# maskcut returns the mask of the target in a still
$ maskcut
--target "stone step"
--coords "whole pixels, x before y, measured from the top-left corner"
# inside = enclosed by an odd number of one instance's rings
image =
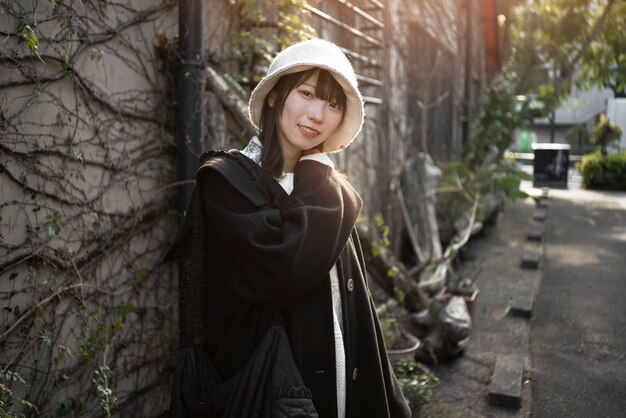
[[[547,208],[545,207],[539,207],[541,208],[536,208],[533,213],[533,219],[537,221],[541,221],[542,222],[546,220],[547,216]]]
[[[541,255],[539,252],[529,250],[525,250],[522,256],[520,267],[528,269],[537,269],[539,266]]]
[[[540,197],[536,199],[536,207],[539,208],[546,208],[548,207],[548,203],[547,198],[543,197]]]
[[[532,223],[528,228],[526,232],[527,239],[533,241],[540,241],[544,238],[543,237],[545,231],[545,227],[544,224],[540,223]]]
[[[535,296],[533,291],[529,289],[524,289],[519,291],[514,295],[511,306],[510,312],[513,316],[517,316],[529,319],[531,318],[534,304],[534,300]]]
[[[523,377],[523,359],[518,355],[498,355],[491,380],[489,391],[489,403],[493,405],[517,409],[521,408],[521,397]]]

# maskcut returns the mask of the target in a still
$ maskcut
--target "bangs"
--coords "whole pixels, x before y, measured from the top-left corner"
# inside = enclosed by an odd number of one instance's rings
[[[343,109],[345,109],[346,103],[346,96],[343,89],[329,71],[321,69],[319,71],[315,94],[319,98],[328,101],[334,101]]]
[[[319,72],[315,90],[315,96],[320,99],[336,103],[345,112],[347,101],[346,95],[343,89],[329,71],[315,67],[303,71],[282,76],[272,90],[277,94],[277,101],[281,112],[288,95],[291,91],[301,85],[310,77],[317,72]],[[268,93],[265,100],[267,101],[270,95]]]

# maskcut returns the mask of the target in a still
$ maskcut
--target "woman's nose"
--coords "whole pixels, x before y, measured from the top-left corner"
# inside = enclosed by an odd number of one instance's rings
[[[308,115],[307,115],[311,120],[320,121],[323,119],[323,112],[325,104],[323,100],[314,100],[310,105],[308,108]]]

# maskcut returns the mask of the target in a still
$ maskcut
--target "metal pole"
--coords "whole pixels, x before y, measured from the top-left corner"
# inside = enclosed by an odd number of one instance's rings
[[[202,96],[205,78],[203,21],[204,15],[204,0],[179,0],[179,57],[177,77],[176,112],[177,146],[177,173],[178,181],[194,180],[199,157],[203,151],[204,111]],[[191,196],[192,184],[178,185],[178,202],[177,207],[181,216],[187,205]]]
[[[177,165],[177,177],[178,181],[194,180],[199,158],[203,149],[203,127],[204,109],[202,95],[204,89],[205,75],[203,35],[204,0],[179,0],[179,36],[176,102]],[[190,288],[203,284],[195,283],[188,283],[185,263],[179,261],[178,265],[179,275],[179,316],[183,328],[189,328],[189,310],[185,305],[185,301],[189,301]],[[181,220],[190,199],[193,188],[193,183],[178,185],[177,209]],[[179,337],[182,341],[186,333],[181,328]]]

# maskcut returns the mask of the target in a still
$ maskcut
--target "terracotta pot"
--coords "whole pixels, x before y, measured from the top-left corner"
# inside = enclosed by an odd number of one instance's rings
[[[398,359],[409,360],[414,359],[415,353],[419,348],[421,344],[421,342],[418,338],[411,334],[402,331],[402,338],[406,344],[406,347],[401,348],[387,349],[388,357],[391,359]]]
[[[444,286],[440,292],[440,295],[444,297],[447,301],[453,296],[460,296],[464,298],[469,313],[473,318],[474,308],[478,293],[478,289],[466,288],[452,288]]]

